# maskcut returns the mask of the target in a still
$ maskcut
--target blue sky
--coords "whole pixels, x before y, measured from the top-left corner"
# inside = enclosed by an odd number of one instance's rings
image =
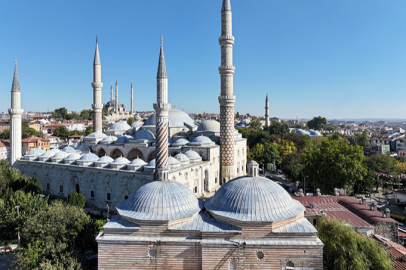
[[[71,110],[91,109],[92,99],[92,67],[95,45],[95,35],[99,36],[100,55],[102,64],[103,102],[108,102],[110,95],[110,86],[118,77],[119,89],[119,100],[130,107],[130,83],[134,83],[134,110],[151,110],[156,98],[156,75],[161,34],[164,34],[164,48],[169,80],[169,98],[172,105],[189,113],[219,112],[218,96],[220,92],[220,79],[217,68],[220,64],[220,48],[219,44],[221,0],[191,1],[176,0],[132,1],[87,1],[1,1],[0,6],[0,84],[1,94],[0,111],[6,111],[10,106],[10,93],[15,58],[17,56],[23,107],[26,111],[47,111],[64,106]],[[342,0],[258,0],[252,1],[232,0],[234,47],[234,62],[236,69],[234,80],[234,92],[237,98],[235,112],[263,115],[265,94],[269,93],[270,115],[284,118],[309,118],[320,115],[330,118],[406,118],[406,80],[406,1]]]

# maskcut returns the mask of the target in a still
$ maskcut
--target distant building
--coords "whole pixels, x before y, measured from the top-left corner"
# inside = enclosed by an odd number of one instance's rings
[[[22,153],[30,152],[30,151],[35,149],[38,148],[43,149],[41,150],[46,151],[50,149],[50,140],[44,139],[45,138],[34,137],[35,136],[22,140]]]
[[[1,141],[0,142],[0,160],[9,158],[9,154],[10,152],[9,148],[9,144],[7,145]]]

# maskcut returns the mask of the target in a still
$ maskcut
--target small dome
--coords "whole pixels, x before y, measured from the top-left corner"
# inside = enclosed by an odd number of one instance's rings
[[[131,129],[131,126],[125,121],[121,121],[114,123],[109,129],[109,131],[125,131]]]
[[[310,133],[306,131],[301,129],[297,129],[296,132],[297,134],[302,135],[310,135]]]
[[[192,150],[189,150],[185,152],[185,155],[190,159],[201,159],[201,157],[196,151]]]
[[[315,136],[322,136],[320,133],[320,132],[310,129],[309,130],[310,135]]]
[[[58,158],[62,159],[67,157],[69,155],[65,152],[62,151],[57,153],[52,157],[54,158]]]
[[[155,159],[151,159],[153,160],[149,161],[147,165],[144,166],[149,167],[150,167],[153,168],[151,167],[155,168],[156,163]]]
[[[109,156],[104,156],[100,158],[95,162],[100,163],[110,163],[114,162],[114,159]]]
[[[62,150],[63,152],[68,153],[75,153],[76,151],[73,147],[67,146],[68,147],[64,147]]]
[[[239,127],[244,128],[247,126],[244,124],[240,124]]]
[[[243,119],[240,123],[240,124],[249,125],[251,121],[251,119],[250,118],[247,118]]]
[[[41,155],[41,157],[45,157],[49,158],[54,156],[56,153],[56,152],[50,150],[45,152]]]
[[[181,139],[183,138],[177,140],[170,145],[174,146],[183,146],[189,143],[189,141],[185,139]]]
[[[96,155],[92,153],[88,153],[84,155],[78,160],[88,162],[93,162],[98,161],[99,157]]]
[[[168,164],[169,166],[180,165],[180,160],[179,162],[176,158],[172,157],[169,157],[168,160]]]
[[[182,153],[180,153],[175,156],[175,157],[178,161],[183,162],[189,162],[190,160],[188,156]]]
[[[142,123],[141,119],[142,120],[140,116],[138,115],[136,115],[134,119],[136,121],[141,121]]]
[[[48,151],[49,152],[57,153],[61,151],[60,150],[55,148]]]
[[[198,200],[191,190],[184,185],[176,181],[153,181],[142,186],[133,193],[129,198],[118,205],[117,208],[119,215],[125,219],[161,221],[164,221],[180,219],[192,216],[199,212],[201,208]]]
[[[139,130],[135,135],[135,140],[155,140],[155,137],[151,131],[147,130]]]
[[[133,139],[133,137],[129,135],[122,135],[124,136],[120,136],[116,141],[116,143],[128,143],[129,141],[129,139]]]
[[[130,162],[127,158],[123,157],[120,157],[116,159],[116,161],[115,159],[113,163],[116,164],[121,164],[119,165],[125,164],[129,164]]]
[[[210,198],[205,201],[205,208],[209,210],[212,214],[229,219],[241,221],[262,222],[274,222],[296,217],[305,210],[302,204],[291,197],[285,189],[276,183],[266,178],[257,176],[243,176],[234,179],[226,183]],[[250,164],[254,166],[255,164]]]
[[[68,160],[76,160],[81,158],[81,155],[77,153],[73,153],[69,155],[65,158]]]
[[[110,143],[115,142],[118,138],[114,136],[108,136],[104,138],[101,140],[101,143]]]
[[[85,137],[86,138],[90,139],[95,138],[103,138],[107,137],[107,135],[101,132],[94,132]]]
[[[90,151],[89,147],[83,144],[78,145],[75,149],[75,150],[83,152],[88,152]]]
[[[135,123],[134,121],[131,125],[132,128],[139,128],[139,127],[143,126],[144,122],[140,121],[136,121]]]
[[[185,123],[190,126],[193,127],[195,126],[193,121],[190,117],[189,115],[182,111],[174,108],[169,109],[168,118],[168,124],[169,128],[176,127],[185,127]],[[155,113],[149,117],[145,123],[145,126],[155,126],[156,124]]]
[[[197,137],[190,143],[188,144],[193,145],[206,145],[213,144],[215,143],[208,138],[209,137],[203,136],[199,136]]]
[[[130,164],[132,165],[139,166],[143,166],[147,164],[145,161],[139,158],[134,159],[133,162],[132,160]]]
[[[218,121],[212,120],[205,120],[207,121],[203,121],[198,127],[197,131],[205,131],[216,132],[220,132],[220,123]]]

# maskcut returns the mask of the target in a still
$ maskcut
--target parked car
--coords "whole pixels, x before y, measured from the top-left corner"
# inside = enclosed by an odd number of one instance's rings
[[[289,186],[283,183],[280,183],[281,188],[282,187],[286,190],[290,189],[289,188]]]

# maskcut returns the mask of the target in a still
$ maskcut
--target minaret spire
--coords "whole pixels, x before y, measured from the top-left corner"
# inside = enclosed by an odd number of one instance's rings
[[[168,103],[168,81],[165,62],[163,48],[163,39],[161,35],[161,43],[160,52],[157,75],[157,103],[154,103],[154,107],[156,119],[156,147],[155,180],[168,180],[168,173],[169,169],[168,164],[168,114],[171,107],[170,103]]]
[[[132,117],[134,113],[133,110],[133,83],[131,80],[131,115]]]
[[[234,178],[236,172],[234,156],[234,109],[235,97],[233,93],[233,76],[235,69],[233,62],[233,50],[234,38],[232,35],[232,14],[230,0],[223,0],[221,14],[221,35],[219,39],[219,43],[221,47],[221,66],[219,67],[219,71],[221,78],[221,93],[219,97],[220,109],[220,137],[221,159],[221,185]]]
[[[113,93],[113,87],[111,82],[111,88],[110,95],[110,99],[111,101],[114,100]]]
[[[18,74],[17,67],[17,61],[15,58],[15,66],[13,79],[11,93],[11,109],[8,110],[10,115],[10,144],[11,148],[10,155],[10,165],[13,166],[16,160],[21,157],[22,153],[21,147],[22,131],[22,124],[21,119],[23,112],[21,108],[21,94]]]
[[[118,85],[117,78],[116,78],[115,93],[115,101],[116,99],[115,103],[115,107],[116,113],[118,115],[119,110],[118,109]]]
[[[270,125],[269,110],[268,94],[266,95],[265,108],[265,125],[269,127]]]
[[[98,44],[98,38],[96,35],[96,46],[94,59],[93,66],[93,80],[92,84],[93,90],[93,102],[92,106],[94,115],[93,119],[94,123],[94,132],[101,132],[102,130],[102,110],[103,106],[102,101],[101,94],[103,84],[101,81],[101,65]]]

